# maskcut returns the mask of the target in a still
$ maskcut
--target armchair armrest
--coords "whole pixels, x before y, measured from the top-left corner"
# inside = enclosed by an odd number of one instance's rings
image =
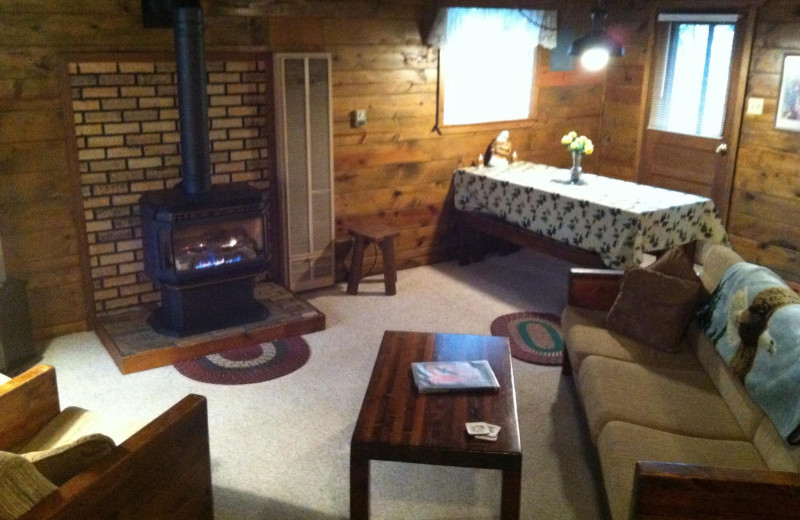
[[[571,268],[568,277],[568,305],[597,310],[610,310],[619,292],[622,283],[624,272],[619,270],[576,268]]]
[[[661,462],[641,461],[636,464],[632,497],[631,520],[725,519],[730,520],[751,520],[763,518],[800,519],[800,473],[735,469]]]
[[[213,518],[212,491],[206,398],[198,395],[188,395],[116,448],[106,457],[86,471],[71,479],[29,511],[21,520],[93,518],[100,519],[124,518],[132,520],[143,519],[207,520]]]
[[[57,386],[55,368],[48,365],[37,365],[0,386],[0,409],[2,413],[2,419],[0,423],[0,450],[8,451],[28,440],[38,432],[60,412],[60,404]]]

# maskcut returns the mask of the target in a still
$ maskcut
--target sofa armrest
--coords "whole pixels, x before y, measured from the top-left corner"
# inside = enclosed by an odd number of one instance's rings
[[[800,473],[735,469],[662,462],[640,461],[636,466],[632,499],[631,518],[636,520],[719,519],[731,520],[765,518],[800,519]]]
[[[211,473],[206,399],[198,395],[188,395],[120,445],[95,465],[67,482],[29,511],[21,520],[93,518],[98,519],[172,519],[181,520],[213,518]]]
[[[568,280],[568,305],[597,310],[610,310],[619,292],[622,283],[624,272],[619,270],[576,268],[570,268]]]
[[[60,413],[60,407],[55,368],[48,365],[37,365],[0,386],[0,413],[3,417],[0,421],[0,450],[9,451],[25,442],[36,434],[55,417]]]

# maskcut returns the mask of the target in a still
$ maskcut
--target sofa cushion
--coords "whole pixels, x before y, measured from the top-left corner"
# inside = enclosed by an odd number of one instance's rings
[[[636,462],[645,460],[684,463],[734,468],[764,470],[768,469],[753,445],[747,441],[706,439],[665,432],[633,424],[615,421],[605,425],[598,438],[598,452],[609,505],[614,520],[628,520]]]
[[[584,360],[576,382],[582,398],[592,439],[596,440],[604,425],[612,421],[624,421],[669,432],[700,437],[724,439],[749,440],[717,391],[712,381],[705,372],[696,370],[685,370],[648,366],[591,355]]]
[[[709,339],[694,321],[687,332],[687,339],[693,343],[697,357],[706,372],[714,383],[717,391],[726,403],[748,438],[752,439],[765,414],[750,396],[746,389],[737,378],[733,375],[728,366]]]
[[[687,280],[645,268],[633,268],[626,271],[619,293],[606,319],[606,325],[611,331],[630,337],[655,348],[671,352],[675,351],[698,304],[702,293],[702,284],[695,280]]]
[[[19,455],[6,452],[0,452],[0,520],[13,520],[23,515],[39,502],[58,488],[47,480],[34,466],[31,462]]]
[[[568,305],[563,312],[561,321],[570,362],[574,373],[579,373],[583,359],[591,354],[649,365],[677,368],[703,370],[692,350],[685,341],[681,341],[675,353],[669,353],[655,349],[628,337],[608,331],[605,327],[606,312],[590,310]]]
[[[26,453],[22,454],[24,458],[32,462],[38,471],[50,481],[58,486],[62,485],[79,473],[85,470],[113,450],[115,446],[113,439],[101,434],[93,434],[82,437],[75,441],[62,446],[45,450]]]

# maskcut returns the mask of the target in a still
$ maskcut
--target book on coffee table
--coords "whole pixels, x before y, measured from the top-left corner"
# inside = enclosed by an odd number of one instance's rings
[[[499,390],[499,384],[487,360],[475,360],[473,361],[442,361],[420,362],[411,363],[411,368],[418,391],[423,393],[482,390]]]

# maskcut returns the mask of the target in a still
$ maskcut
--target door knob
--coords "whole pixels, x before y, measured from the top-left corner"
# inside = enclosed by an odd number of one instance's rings
[[[715,150],[715,153],[719,155],[726,155],[728,151],[728,146],[727,144],[723,142],[718,145]]]

